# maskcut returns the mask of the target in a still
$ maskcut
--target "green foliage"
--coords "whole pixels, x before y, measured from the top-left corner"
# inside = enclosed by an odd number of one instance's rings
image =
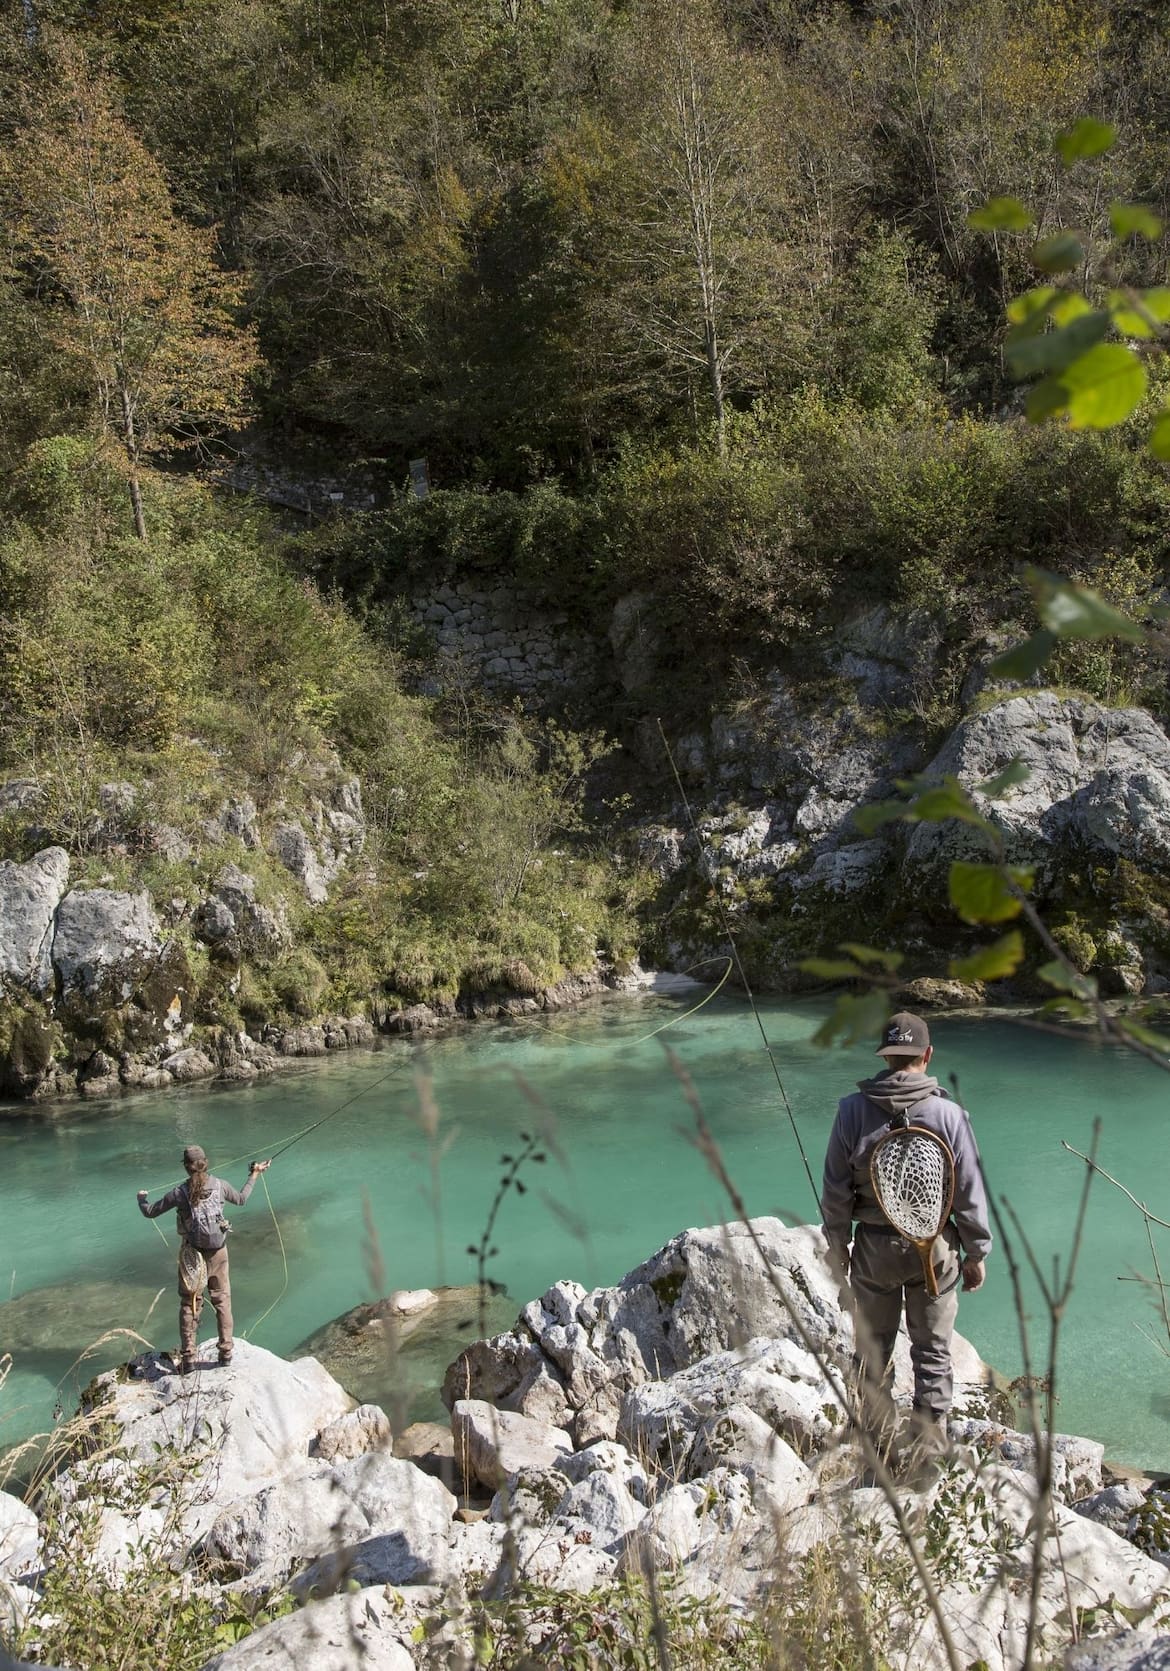
[[[965,982],[976,983],[1003,978],[1014,974],[1024,960],[1025,952],[1023,937],[1018,930],[1011,930],[994,943],[965,958],[952,960],[947,971],[954,978]]]
[[[1072,429],[1110,429],[1130,419],[1142,405],[1150,384],[1145,358],[1126,341],[1103,341],[1108,333],[1144,342],[1158,335],[1166,317],[1164,287],[1116,283],[1124,273],[1124,247],[1129,239],[1157,240],[1163,231],[1160,217],[1143,204],[1114,200],[1109,211],[1109,243],[1098,282],[1081,289],[1058,285],[1041,286],[1009,302],[1006,356],[1017,377],[1047,374],[1028,392],[1027,415],[1034,423],[1062,417]],[[1032,246],[1029,259],[1039,271],[1058,278],[1088,264],[1087,238],[1066,227],[1045,235]],[[1055,149],[1066,168],[1109,152],[1117,137],[1114,125],[1086,116],[1056,138]],[[1021,231],[1032,224],[1032,216],[1016,201],[997,197],[967,218],[978,231]],[[1164,446],[1166,410],[1154,419],[1152,443],[1157,454]]]
[[[1027,891],[1033,879],[1031,871],[1014,866],[956,861],[950,866],[948,885],[950,902],[960,917],[971,923],[996,923],[1016,918],[1022,909],[1019,893]]]
[[[193,1591],[181,1572],[172,1569],[160,1549],[133,1551],[126,1571],[114,1578],[99,1557],[100,1518],[97,1504],[82,1497],[72,1508],[61,1504],[51,1489],[44,1510],[46,1565],[41,1593],[46,1624],[17,1635],[15,1652],[34,1650],[45,1662],[91,1666],[94,1671],[197,1671],[220,1646],[214,1604]],[[153,1503],[164,1469],[125,1466],[117,1505],[130,1515]]]
[[[1098,961],[1098,948],[1093,936],[1075,915],[1051,929],[1052,937],[1076,969],[1086,974]]]

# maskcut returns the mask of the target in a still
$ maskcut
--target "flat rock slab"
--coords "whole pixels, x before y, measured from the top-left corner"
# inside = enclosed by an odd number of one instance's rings
[[[359,1593],[338,1595],[306,1607],[255,1632],[205,1666],[203,1671],[308,1671],[356,1671],[414,1671],[415,1660],[402,1639],[412,1628],[413,1619],[393,1592],[364,1589]]]
[[[198,1372],[187,1377],[168,1372],[165,1361],[152,1354],[134,1362],[129,1380],[116,1371],[97,1378],[90,1398],[121,1427],[119,1445],[131,1462],[151,1463],[174,1446],[192,1462],[191,1497],[180,1512],[183,1532],[192,1544],[207,1531],[225,1505],[256,1492],[307,1460],[311,1444],[322,1430],[351,1409],[351,1400],[323,1369],[311,1359],[288,1362],[248,1342],[238,1339],[230,1368],[215,1368],[202,1347]],[[84,1476],[84,1462],[75,1470]]]

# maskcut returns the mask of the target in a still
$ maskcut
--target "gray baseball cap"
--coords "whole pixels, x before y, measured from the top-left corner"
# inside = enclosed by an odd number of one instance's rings
[[[924,1055],[931,1042],[927,1024],[922,1018],[909,1012],[898,1012],[890,1017],[882,1033],[882,1040],[876,1053],[888,1058],[904,1056],[913,1060]]]
[[[207,1159],[204,1149],[198,1145],[188,1145],[183,1152],[183,1165],[198,1168],[206,1167]]]

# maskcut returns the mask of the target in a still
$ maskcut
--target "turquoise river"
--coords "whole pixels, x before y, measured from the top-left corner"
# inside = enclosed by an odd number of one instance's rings
[[[481,1025],[420,1046],[402,1043],[298,1067],[252,1088],[197,1088],[34,1112],[19,1104],[0,1107],[0,1350],[14,1361],[0,1392],[0,1450],[47,1424],[97,1369],[126,1358],[134,1348],[114,1342],[77,1364],[78,1355],[113,1324],[137,1329],[161,1348],[175,1344],[173,1217],[151,1225],[136,1211],[135,1190],[159,1194],[177,1179],[182,1145],[203,1143],[215,1169],[241,1185],[249,1157],[265,1155],[351,1097],[349,1105],[281,1156],[267,1175],[273,1212],[259,1186],[245,1210],[233,1210],[232,1265],[237,1330],[276,1352],[290,1354],[316,1328],[371,1295],[371,1228],[387,1289],[467,1283],[504,1154],[515,1151],[520,1131],[551,1122],[556,1150],[500,1208],[490,1272],[519,1306],[560,1276],[610,1284],[683,1227],[721,1222],[730,1208],[687,1132],[692,1118],[662,1045],[669,1042],[690,1076],[749,1211],[802,1222],[815,1216],[814,1202],[758,1030],[746,1004],[721,996],[689,1016],[695,997],[628,997],[517,1025]],[[1100,1163],[1170,1220],[1170,1081],[1149,1063],[1090,1041],[1059,1039],[1011,1021],[971,1015],[936,1022],[936,1072],[955,1075],[975,1123],[991,1188],[1017,1215],[1045,1272],[1067,1256],[1084,1167],[1061,1146],[1088,1147],[1095,1117],[1102,1118]],[[1064,1324],[1059,1374],[1059,1426],[1103,1441],[1110,1459],[1170,1469],[1170,1342],[1149,1284],[1155,1261],[1140,1214],[1100,1179],[1092,1191],[1076,1287]],[[876,1066],[869,1048],[823,1051],[809,1040],[824,1009],[813,1002],[767,1002],[761,1012],[816,1176],[837,1098]],[[994,1256],[985,1290],[962,1300],[959,1325],[990,1363],[1013,1377],[1023,1364],[1006,1262]],[[419,1121],[419,1071],[428,1075],[441,1120],[438,1144],[429,1144]],[[1047,1326],[1030,1279],[1026,1299],[1043,1362]],[[1170,1232],[1154,1230],[1159,1267],[1170,1277]]]

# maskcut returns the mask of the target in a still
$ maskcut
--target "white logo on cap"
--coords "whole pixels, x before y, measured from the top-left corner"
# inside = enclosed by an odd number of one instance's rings
[[[913,1033],[909,1030],[901,1030],[892,1027],[888,1030],[887,1037],[887,1043],[913,1043]]]

